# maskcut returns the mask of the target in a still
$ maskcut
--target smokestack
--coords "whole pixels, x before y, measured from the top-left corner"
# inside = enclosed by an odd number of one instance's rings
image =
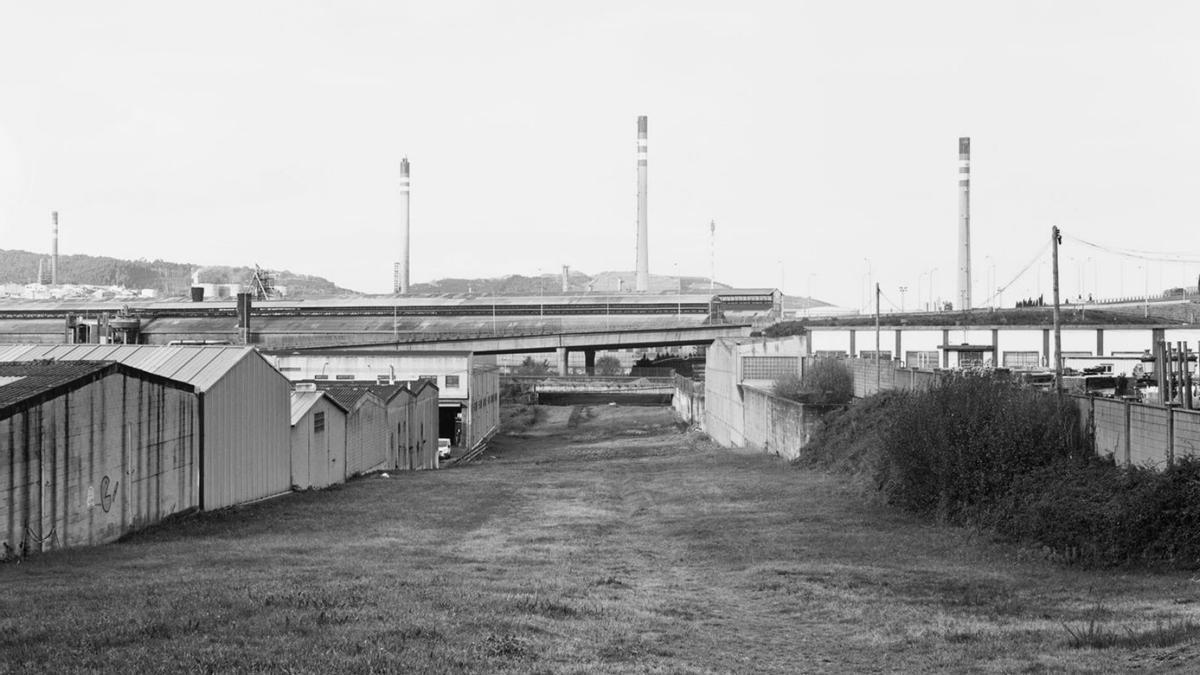
[[[58,211],[52,211],[52,240],[50,269],[51,285],[58,285],[57,271],[58,267]]]
[[[637,207],[638,228],[637,233],[637,249],[635,290],[642,292],[649,291],[648,240],[647,195],[647,131],[648,123],[647,116],[639,116],[637,122],[637,166],[638,178]]]
[[[39,256],[38,263],[38,267],[37,278],[36,280],[38,285],[44,285],[45,280],[44,271],[44,265],[45,259],[40,257]]]
[[[401,162],[400,174],[401,222],[401,244],[399,270],[394,273],[394,293],[408,294],[410,277],[409,271],[410,261],[410,167],[408,159],[404,157]]]
[[[959,203],[957,299],[958,309],[965,310],[971,309],[971,266],[970,243],[970,137],[959,137],[959,167],[958,171]]]
[[[563,264],[562,269],[562,293],[567,295],[570,291],[569,284],[569,266]]]

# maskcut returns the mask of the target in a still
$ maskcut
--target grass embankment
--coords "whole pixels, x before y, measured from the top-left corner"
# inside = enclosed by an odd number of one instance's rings
[[[862,400],[846,411],[831,414],[800,461],[856,475],[877,489],[889,503],[941,522],[983,526],[1010,539],[1037,548],[1056,560],[1092,566],[1137,566],[1200,569],[1200,461],[1186,457],[1165,470],[1117,467],[1110,458],[1097,458],[1081,433],[1078,408],[1049,394],[1018,387],[1005,380],[971,376],[945,380],[927,392],[890,392]]]
[[[1139,635],[1160,625],[1179,625],[1200,607],[1197,583],[1183,575],[1137,575],[1101,570],[1074,570],[1025,558],[1019,549],[982,540],[968,530],[933,525],[900,511],[869,504],[843,480],[821,472],[797,471],[772,457],[717,449],[698,435],[678,432],[669,410],[604,406],[513,411],[528,423],[520,437],[504,436],[473,466],[358,480],[334,490],[305,493],[165,525],[118,544],[38,556],[0,567],[0,671],[389,672],[757,672],[1188,671],[1200,653],[1182,638],[1114,645],[1111,649],[1074,648],[1072,635]]]

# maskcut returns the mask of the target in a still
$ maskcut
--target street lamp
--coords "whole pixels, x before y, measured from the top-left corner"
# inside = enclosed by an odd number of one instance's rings
[[[865,301],[863,307],[869,310],[870,304],[870,289],[872,288],[873,270],[871,262],[869,258],[864,257],[863,259],[867,264],[868,268],[867,277],[867,283],[865,289],[866,292],[864,296]]]
[[[939,268],[935,267],[930,270],[930,286],[929,290],[930,306],[934,311],[938,311],[934,303],[934,293],[936,273]]]
[[[901,313],[905,313],[905,294],[908,290],[907,286],[899,286],[899,291],[901,299]]]
[[[985,261],[988,266],[988,274],[985,280],[985,292],[989,292],[989,307],[994,309],[993,297],[989,289],[991,289],[994,285],[994,261],[990,255],[985,255]]]
[[[808,291],[808,296],[805,311],[805,316],[808,317],[811,310],[813,297],[812,290],[812,280],[816,273],[809,272],[807,281]]]

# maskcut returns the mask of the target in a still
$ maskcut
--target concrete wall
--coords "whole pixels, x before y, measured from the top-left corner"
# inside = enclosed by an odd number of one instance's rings
[[[672,399],[672,406],[681,419],[690,425],[698,425],[703,431],[704,425],[705,391],[703,382],[698,382],[676,375],[674,379],[675,387]]]
[[[796,376],[803,373],[806,342],[801,336],[778,340],[724,339],[715,341],[708,351],[703,395],[696,406],[697,397],[676,379],[676,408],[685,420],[684,414],[701,415],[703,430],[717,443],[726,447],[756,447],[788,457],[795,457],[806,442],[811,428],[802,406],[775,397],[769,391],[774,381],[746,379],[744,370],[748,365],[770,363],[774,366],[794,368]]]
[[[0,435],[9,456],[0,465],[0,555],[16,555],[53,549],[110,542],[131,531],[156,523],[166,516],[199,507],[197,397],[193,393],[120,373],[113,373],[0,420]]]
[[[819,415],[800,403],[778,397],[768,391],[750,386],[743,386],[745,420],[744,429],[746,445],[759,448],[790,460],[798,457],[802,449],[808,442]]]
[[[729,340],[717,340],[708,350],[705,372],[705,403],[703,428],[714,441],[723,446],[744,446],[744,415],[739,382],[736,343]]]

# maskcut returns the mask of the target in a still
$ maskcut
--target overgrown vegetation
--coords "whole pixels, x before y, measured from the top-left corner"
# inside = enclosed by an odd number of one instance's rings
[[[595,374],[603,376],[617,376],[625,374],[625,370],[620,361],[617,357],[610,355],[604,355],[597,358],[595,362]]]
[[[816,359],[806,371],[803,378],[791,373],[779,377],[774,381],[773,390],[775,395],[795,401],[820,405],[837,405],[848,403],[853,397],[853,375],[848,366],[841,360],[829,358]]]
[[[1200,460],[1187,458],[1162,471],[1119,467],[1094,455],[1083,434],[1078,408],[1047,393],[1021,388],[1009,382],[984,376],[964,376],[947,379],[925,392],[892,392],[863,400],[847,412],[831,415],[817,432],[802,461],[862,475],[883,493],[889,503],[943,522],[983,526],[1061,562],[1091,566],[1142,565],[1200,569]]]

